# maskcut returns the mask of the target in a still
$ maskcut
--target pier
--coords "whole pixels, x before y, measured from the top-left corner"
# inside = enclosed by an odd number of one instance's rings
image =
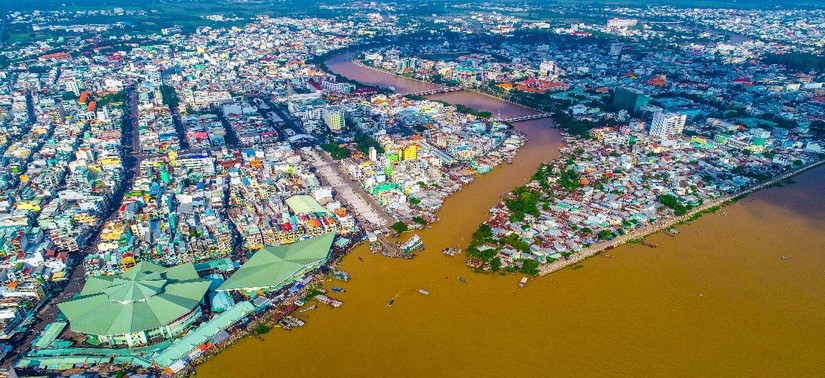
[[[393,242],[389,240],[383,235],[377,235],[377,248],[383,256],[388,257],[395,258],[408,257],[403,251],[398,244]],[[410,258],[413,255],[409,255]]]

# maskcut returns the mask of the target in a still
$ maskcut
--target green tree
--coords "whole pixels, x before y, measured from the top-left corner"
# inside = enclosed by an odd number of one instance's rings
[[[521,271],[524,273],[534,275],[538,275],[539,271],[538,269],[539,265],[540,265],[538,261],[531,259],[527,259],[522,262],[522,266]]]
[[[394,223],[391,227],[392,230],[399,234],[408,231],[409,229],[408,225],[403,222],[399,221],[399,222]]]
[[[497,256],[490,260],[490,264],[493,271],[499,271],[502,265],[501,259]]]

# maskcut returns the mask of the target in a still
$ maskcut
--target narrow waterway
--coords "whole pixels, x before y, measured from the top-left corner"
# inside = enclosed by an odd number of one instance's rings
[[[676,238],[659,234],[648,237],[658,248],[628,245],[611,250],[608,257],[595,257],[578,265],[529,282],[525,288],[517,287],[518,276],[472,273],[465,267],[463,255],[451,258],[439,253],[444,246],[462,246],[504,192],[527,181],[540,163],[557,157],[559,136],[546,119],[517,124],[530,139],[512,164],[498,167],[447,200],[433,228],[419,232],[427,248],[415,260],[394,260],[371,254],[365,246],[355,249],[341,264],[353,276],[351,282],[328,284],[346,288],[346,293],[332,295],[346,302],[339,309],[322,308],[306,313],[308,326],[288,332],[275,329],[261,341],[247,337],[197,369],[200,377],[293,375],[302,376],[438,376],[657,375],[690,376],[726,375],[819,376],[825,368],[822,356],[825,351],[825,294],[825,204],[819,190],[825,179],[825,167],[797,176],[795,185],[758,192],[716,214],[708,215],[690,225],[680,226]],[[443,100],[462,103],[507,116],[527,114],[529,110],[470,92],[438,96]],[[339,60],[328,67],[355,80],[369,75],[371,84],[393,85],[401,92],[416,85]],[[418,287],[431,291],[428,297],[415,292]],[[392,297],[398,297],[391,308],[387,304]]]

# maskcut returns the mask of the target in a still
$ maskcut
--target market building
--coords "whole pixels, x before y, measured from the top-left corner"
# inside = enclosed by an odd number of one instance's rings
[[[101,343],[131,347],[177,336],[185,331],[202,316],[200,305],[211,281],[200,279],[191,263],[183,264],[168,269],[144,260],[121,275],[111,276],[89,277],[78,298],[57,305],[69,320],[71,330],[78,333],[86,334]]]

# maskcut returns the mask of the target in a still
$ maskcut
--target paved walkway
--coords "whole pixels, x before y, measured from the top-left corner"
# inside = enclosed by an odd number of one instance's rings
[[[362,224],[366,231],[372,231],[388,227],[393,223],[393,218],[369,195],[360,187],[359,183],[353,180],[349,173],[344,171],[341,166],[324,151],[313,148],[305,148],[301,151],[305,159],[311,162],[323,180],[336,191],[336,198],[339,198]]]

